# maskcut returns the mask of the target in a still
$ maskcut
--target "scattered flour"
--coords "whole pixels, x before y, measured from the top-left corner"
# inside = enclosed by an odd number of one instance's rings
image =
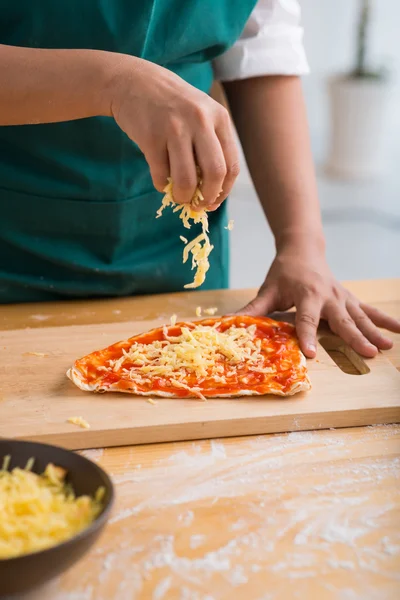
[[[383,552],[388,555],[393,556],[399,554],[400,554],[400,544],[395,544],[391,543],[389,537],[385,536],[382,540]]]
[[[190,589],[185,586],[183,586],[180,591],[180,595],[179,600],[215,600],[214,597],[208,594],[204,595],[200,592],[198,592],[192,589]]]
[[[314,578],[318,575],[317,571],[313,571],[309,570],[311,571],[291,571],[287,573],[287,577],[290,579],[303,579]]]
[[[178,516],[178,521],[182,523],[183,526],[187,527],[191,525],[193,521],[194,517],[194,515],[193,511],[189,510],[188,510]]]
[[[153,592],[152,599],[153,600],[162,600],[165,598],[165,594],[167,593],[171,586],[172,581],[172,577],[171,576],[167,576],[167,577],[161,580],[157,585]]]
[[[112,524],[131,517],[132,516],[136,515],[140,512],[141,508],[141,506],[134,506],[136,507],[128,508],[119,511],[114,517],[110,518],[109,523]]]
[[[247,522],[242,517],[232,524],[230,529],[233,531],[237,531],[242,530],[247,528]]]
[[[223,443],[215,441],[216,440],[211,440],[210,444],[211,446],[211,455],[216,458],[226,458],[226,453],[225,446]]]
[[[314,440],[314,436],[313,432],[309,431],[305,431],[299,432],[295,431],[297,432],[292,432],[288,434],[287,439],[289,442],[293,442],[297,443],[306,444],[312,443]]]
[[[225,546],[216,551],[207,552],[203,557],[190,559],[186,557],[176,556],[174,549],[174,536],[170,535],[160,535],[155,538],[158,543],[158,549],[143,563],[143,570],[145,575],[150,575],[152,571],[166,567],[170,567],[174,573],[179,573],[183,576],[189,573],[201,573],[203,578],[206,574],[209,578],[213,573],[220,572],[228,572],[231,568],[231,562],[229,557],[236,542],[232,541]]]
[[[126,465],[126,472],[113,479],[120,487],[123,508],[111,519],[111,523],[126,520],[121,526],[131,543],[144,541],[142,554],[133,557],[119,547],[115,552],[116,560],[108,555],[100,561],[99,580],[110,583],[110,571],[117,571],[121,579],[121,590],[115,600],[137,597],[148,580],[157,581],[149,600],[167,600],[172,595],[180,600],[212,600],[212,580],[216,576],[232,588],[229,599],[235,599],[257,573],[274,575],[294,598],[304,599],[301,592],[313,577],[323,598],[324,575],[343,578],[343,586],[328,596],[340,600],[359,600],[366,597],[359,581],[365,581],[371,600],[386,600],[376,595],[379,586],[369,576],[378,574],[389,582],[395,581],[392,556],[400,553],[397,535],[388,528],[396,509],[396,481],[400,476],[400,463],[397,457],[364,457],[359,452],[376,434],[376,430],[367,430],[354,441],[341,432],[301,432],[248,439],[239,445],[214,441],[207,444],[196,442],[177,447],[180,451],[167,458],[154,461],[150,468],[137,469],[133,454]],[[221,526],[227,534],[221,547],[205,553],[206,536],[182,528],[191,526],[199,512],[195,502],[211,515],[216,516],[210,505],[218,501],[217,510],[222,515],[229,498],[235,498],[235,512]],[[152,516],[159,512],[174,521],[169,529],[167,524],[162,534],[154,535]],[[185,557],[171,532],[178,527],[180,537],[188,534],[189,547],[197,552]],[[380,494],[381,479],[390,482],[391,496],[374,502],[375,494]],[[135,529],[138,521],[132,517],[141,513],[150,525],[148,534]],[[261,592],[254,600],[278,600],[279,593]],[[310,473],[310,464],[304,465],[303,457],[316,463],[315,473],[308,480],[301,477]],[[84,596],[60,598],[54,600],[86,600]],[[352,461],[347,454],[350,443],[355,450]],[[282,545],[288,543],[291,551],[282,553]],[[104,595],[87,600],[109,600]],[[397,428],[383,434],[388,438]],[[256,496],[249,496],[249,490],[256,491]]]
[[[117,558],[115,553],[110,553],[104,558],[103,562],[99,576],[99,583],[103,583],[107,580],[109,573],[111,570],[116,558]]]
[[[98,462],[102,457],[104,453],[104,449],[102,448],[96,448],[92,449],[87,449],[80,452],[83,456],[94,462]]]
[[[81,591],[77,592],[62,592],[57,595],[57,600],[93,600],[94,597],[93,592],[93,586],[88,586]]]
[[[369,532],[369,528],[352,526],[347,523],[340,523],[332,521],[325,526],[323,531],[319,535],[320,538],[331,543],[343,543],[352,546],[357,538],[362,536]]]
[[[203,545],[205,543],[206,537],[204,534],[195,534],[190,537],[190,541],[189,544],[191,549],[196,549]]]
[[[334,559],[329,559],[327,562],[329,566],[335,569],[339,569],[354,570],[356,567],[355,563],[351,561],[338,560]]]
[[[237,565],[230,570],[226,575],[227,580],[232,584],[230,585],[237,586],[242,585],[248,583],[248,578],[245,573],[244,567],[241,565]]]

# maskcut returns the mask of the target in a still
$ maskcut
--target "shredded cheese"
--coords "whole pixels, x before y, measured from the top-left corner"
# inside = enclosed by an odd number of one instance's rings
[[[189,257],[190,252],[192,256],[192,269],[195,273],[193,282],[185,285],[184,288],[197,288],[203,284],[210,266],[209,261],[209,256],[213,248],[210,242],[208,234],[209,230],[207,210],[202,210],[196,211],[191,207],[196,207],[204,198],[200,190],[202,183],[199,170],[198,171],[198,183],[190,204],[185,204],[179,205],[174,201],[173,194],[173,183],[171,178],[168,178],[168,182],[163,191],[164,195],[161,206],[156,214],[156,218],[161,217],[164,209],[169,206],[173,209],[173,212],[179,213],[179,217],[182,221],[185,228],[190,229],[192,220],[194,224],[201,224],[202,228],[202,233],[189,243],[186,238],[182,236],[179,237],[185,244],[183,252],[183,263],[185,264]]]
[[[184,389],[192,393],[193,393],[202,400],[206,402],[206,399],[199,388],[197,387],[191,387],[181,381],[172,379],[171,380],[170,382],[172,386],[179,388]]]
[[[76,497],[71,487],[65,483],[66,470],[49,463],[43,474],[39,475],[27,469],[14,468],[10,473],[7,469],[11,457],[5,457],[0,475],[0,560],[14,557],[48,548],[70,538],[88,526],[101,511],[104,488],[99,488],[94,499],[88,496]],[[32,468],[34,460],[30,459],[26,467]]]
[[[149,403],[153,405],[157,405],[157,403],[154,399],[150,398],[146,398],[146,401]]]
[[[123,349],[121,358],[109,360],[107,370],[115,372],[121,370],[134,381],[141,384],[158,377],[166,378],[172,386],[189,390],[196,396],[204,400],[203,395],[198,387],[191,387],[186,383],[193,374],[196,378],[196,382],[201,382],[204,378],[217,375],[220,382],[225,382],[224,366],[233,367],[228,372],[235,374],[234,366],[245,363],[252,371],[269,373],[272,369],[263,367],[264,357],[260,339],[255,339],[256,325],[237,327],[233,325],[223,332],[218,330],[220,321],[211,326],[198,324],[194,327],[189,324],[182,324],[178,335],[170,335],[167,326],[164,327],[164,339],[154,341],[150,343],[134,342],[128,350]]]
[[[229,220],[228,225],[224,228],[227,229],[228,231],[232,231],[234,227],[234,220],[230,219],[232,220]]]
[[[202,313],[202,309],[201,306],[197,306],[195,312],[195,313],[197,317],[201,317]]]
[[[22,355],[25,356],[34,356],[44,358],[44,357],[48,357],[49,355],[48,353],[38,352],[26,352]]]
[[[78,426],[82,428],[88,429],[91,427],[89,423],[81,416],[72,416],[67,419],[67,422],[71,423]]]
[[[171,326],[175,326],[177,321],[177,315],[175,314],[173,314],[170,319],[170,322]]]
[[[11,456],[9,455],[5,455],[3,459],[3,462],[1,470],[3,471],[7,471],[11,460]]]
[[[217,307],[209,307],[204,309],[204,314],[208,316],[213,316],[217,313],[218,309]]]
[[[32,457],[30,458],[29,458],[25,467],[26,472],[27,471],[31,471],[34,465],[35,461],[36,460]]]

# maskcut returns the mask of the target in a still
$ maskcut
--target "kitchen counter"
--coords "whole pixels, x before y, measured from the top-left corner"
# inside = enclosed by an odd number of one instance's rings
[[[359,428],[244,437],[221,440],[186,442],[87,450],[82,453],[97,462],[112,474],[117,493],[116,506],[106,531],[92,551],[78,564],[58,580],[28,597],[43,600],[275,600],[302,599],[385,600],[400,597],[400,425],[384,425]],[[146,319],[167,320],[173,312],[181,318],[194,317],[196,306],[217,306],[221,313],[231,312],[250,300],[254,290],[230,291],[183,293],[173,295],[53,304],[1,306],[0,311],[0,330]],[[364,300],[400,318],[400,280],[347,282],[346,286]],[[394,347],[386,355],[400,371],[400,335],[393,335]]]

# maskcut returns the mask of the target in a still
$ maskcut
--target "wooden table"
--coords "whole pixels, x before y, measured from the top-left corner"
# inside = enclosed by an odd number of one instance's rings
[[[117,504],[106,532],[91,553],[59,580],[29,597],[44,600],[284,600],[295,598],[303,600],[383,600],[400,598],[400,425],[271,435],[213,441],[165,444],[84,451],[85,455],[99,463],[111,473],[117,489]],[[223,312],[232,311],[251,298],[252,291],[227,291],[106,301],[0,307],[0,329],[150,318],[167,319],[172,313],[193,317],[196,305],[217,306]],[[400,280],[347,283],[361,298],[396,316],[400,316]],[[387,355],[400,370],[400,336],[394,336],[395,346]]]

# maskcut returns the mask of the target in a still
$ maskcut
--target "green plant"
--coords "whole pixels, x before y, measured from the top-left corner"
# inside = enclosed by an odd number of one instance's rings
[[[357,33],[356,56],[355,67],[351,74],[354,78],[373,79],[385,79],[387,76],[387,72],[385,68],[373,69],[368,68],[367,61],[368,58],[367,53],[368,33],[371,17],[371,0],[359,0],[360,4],[359,9],[359,13]]]

